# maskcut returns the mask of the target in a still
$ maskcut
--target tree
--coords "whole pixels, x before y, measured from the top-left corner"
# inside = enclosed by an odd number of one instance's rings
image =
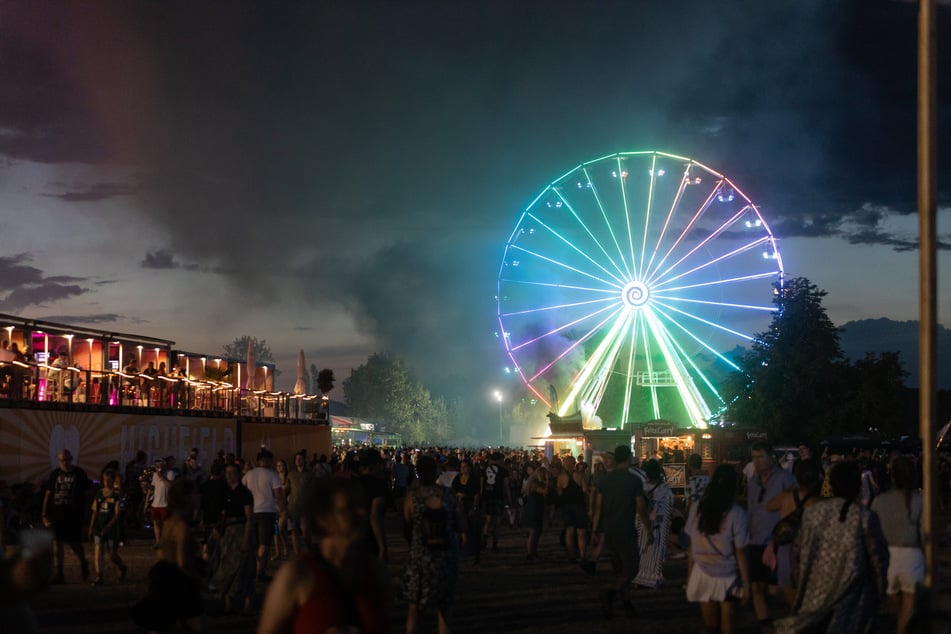
[[[907,433],[907,396],[904,384],[905,374],[897,353],[871,354],[853,364],[845,359],[839,344],[839,331],[827,316],[821,300],[827,294],[805,278],[793,278],[782,288],[775,284],[774,304],[777,308],[768,330],[755,338],[752,349],[740,357],[741,371],[733,374],[723,386],[728,399],[727,420],[749,427],[765,428],[774,440],[786,441],[807,440],[813,441],[846,433],[878,431],[886,435]]]
[[[848,368],[839,344],[839,332],[827,315],[821,299],[828,294],[804,278],[793,278],[784,285],[774,284],[774,304],[777,309],[768,330],[754,337],[752,349],[743,355],[739,362],[741,371],[732,375],[725,383],[725,391],[728,396],[727,420],[747,427],[764,428],[777,440],[794,440],[799,437],[818,438],[829,435],[829,431],[839,427],[842,389]]]
[[[324,368],[317,374],[316,383],[317,389],[323,394],[327,394],[332,391],[335,385],[335,377],[332,369]]]
[[[351,371],[351,376],[343,381],[345,399],[353,415],[382,423],[388,431],[401,433],[405,442],[433,444],[447,437],[451,430],[448,420],[448,409],[443,399],[434,399],[426,388],[414,378],[401,360],[388,354],[377,353],[368,358],[367,363]]]
[[[274,361],[273,355],[265,340],[252,337],[248,335],[235,338],[233,342],[223,346],[223,355],[225,358],[242,361],[246,360],[249,341],[253,341],[253,348],[256,362],[261,363],[268,363],[273,365]],[[280,375],[280,371],[275,368],[274,373],[275,377]]]

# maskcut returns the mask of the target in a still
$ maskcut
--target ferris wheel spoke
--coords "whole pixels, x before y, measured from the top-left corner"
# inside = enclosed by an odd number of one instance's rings
[[[631,221],[631,217],[627,194],[626,181],[627,183],[627,172],[622,169],[622,160],[620,156],[616,156],[617,169],[615,173],[618,181],[623,203],[623,208],[630,250],[630,259],[633,276],[637,279],[637,268],[635,260],[635,249]]]
[[[681,232],[668,249],[660,260],[653,269],[645,274],[645,278],[649,280],[655,278],[657,272],[663,266],[667,259],[690,232],[696,223],[704,214],[709,207],[715,196],[720,186],[720,180],[713,188],[710,193],[681,231]]]
[[[676,355],[666,331],[652,311],[648,307],[645,311],[645,319],[654,339],[658,346],[680,394],[682,400],[693,423],[698,426],[705,426],[711,417],[711,413],[708,406],[687,372],[683,363],[683,359]]]
[[[608,332],[585,362],[581,369],[572,380],[569,391],[560,408],[559,415],[563,415],[569,411],[573,404],[577,402],[578,408],[587,399],[591,399],[600,391],[603,395],[603,385],[607,378],[604,373],[605,368],[613,367],[614,362],[623,339],[623,334],[626,325],[631,318],[630,313],[623,314],[610,328]]]
[[[655,257],[665,237],[672,218],[681,200],[686,187],[691,164],[689,162],[685,168],[683,177],[682,177],[673,201],[667,214],[664,223],[654,247],[651,251],[651,256],[645,269],[643,266],[641,270],[651,271]]]
[[[600,299],[546,306],[523,310],[504,313],[501,315],[504,317],[509,317],[521,315],[525,315],[547,311],[558,310],[607,302],[616,303],[617,297],[609,297]]]
[[[746,252],[768,242],[769,238],[764,236],[729,252],[709,260],[695,267],[673,277],[655,282],[654,289],[661,288],[665,285],[688,276],[698,271],[700,271]]]
[[[684,326],[681,322],[670,315],[658,307],[653,309],[667,321],[675,326],[709,352],[714,355],[730,367],[737,371],[742,371],[737,364],[711,346],[708,342],[701,338]]]
[[[736,336],[751,342],[755,339],[751,335],[745,334],[717,323],[685,311],[671,305],[667,304],[660,300],[656,300],[656,304],[695,320],[722,331]]]
[[[591,329],[580,338],[574,342],[542,368],[533,376],[529,379],[532,383],[540,376],[546,373],[554,364],[562,359],[580,345],[585,342],[598,332],[608,321],[622,309],[618,308],[617,310]]]
[[[624,394],[622,410],[622,423],[631,416],[631,399],[633,391],[635,372],[636,355],[638,336],[638,330],[642,320],[638,310],[632,328],[632,334],[628,348],[627,371],[624,378],[625,382]]]
[[[608,286],[620,289],[622,287],[615,282],[604,279],[586,271],[579,269],[568,264],[543,255],[539,253],[524,248],[517,245],[510,245],[510,248],[550,263],[562,268],[569,270],[602,283]]]
[[[586,259],[607,275],[615,280],[618,284],[622,285],[626,282],[620,276],[608,270],[589,255],[576,246],[575,244],[560,234],[533,214],[527,214],[535,221],[563,243]],[[566,201],[566,205],[584,229],[591,235],[587,227],[574,213],[570,206]],[[618,269],[618,274],[623,275],[622,271]],[[616,268],[618,266],[611,262]],[[556,194],[560,195],[556,189]],[[598,244],[599,248],[602,245]]]
[[[722,403],[723,399],[720,395],[718,390],[712,382],[703,371],[699,368],[691,357],[683,348],[676,338],[670,337],[671,344],[676,348],[680,358],[688,364],[693,369],[694,373],[707,387],[710,392]]]
[[[644,262],[647,246],[648,232],[652,211],[654,192],[657,174],[657,155],[655,152],[651,158],[651,164],[646,210],[644,217],[644,226],[643,239],[641,245],[640,271],[645,271]]]
[[[746,282],[760,279],[771,278],[775,278],[778,273],[776,270],[771,271],[726,279],[722,279],[668,288],[664,288],[663,293],[673,292],[698,288],[729,284]]]
[[[669,301],[706,305],[728,308],[761,311],[772,313],[776,310],[775,306],[764,306],[741,304],[693,299],[682,297],[668,295],[661,293],[657,293],[655,297]]]
[[[527,346],[535,343],[553,335],[563,332],[567,329],[599,315],[607,311],[616,306],[616,303],[600,309],[554,328],[543,334],[510,347],[509,350],[513,352],[517,351]],[[600,327],[605,322],[602,322],[594,328]]]
[[[735,223],[744,215],[745,208],[735,214],[728,220],[712,231],[702,240],[662,273],[658,273],[659,269],[655,270],[649,279],[652,283],[663,279],[665,275],[674,270],[694,254],[714,240]]]
[[[613,297],[616,297],[617,289],[612,289],[589,287],[571,285],[547,282],[541,282],[504,278],[499,281],[507,284],[527,286],[535,286],[561,289],[585,291],[595,293],[602,293],[609,294]]]
[[[608,217],[599,195],[596,187],[591,179],[586,166],[582,168],[587,185],[591,190],[607,229],[618,252],[619,257],[623,265],[628,277],[632,277],[632,273],[624,256],[624,253],[615,233],[614,228]]]
[[[649,321],[647,320],[645,311],[645,327],[641,329],[645,354],[648,380],[647,381],[651,394],[651,402],[653,410],[653,415],[655,419],[660,418],[659,401],[658,403],[656,381],[652,380],[655,374],[651,349],[648,338],[648,331],[651,330]]]

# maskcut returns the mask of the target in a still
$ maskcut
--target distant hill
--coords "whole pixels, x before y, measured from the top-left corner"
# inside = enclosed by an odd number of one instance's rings
[[[908,373],[906,384],[910,387],[919,387],[918,321],[897,321],[885,318],[860,320],[848,322],[841,326],[840,342],[844,353],[853,361],[864,357],[866,353],[899,352],[904,368]],[[951,329],[938,325],[938,356],[937,361],[939,381],[939,389],[951,389]]]

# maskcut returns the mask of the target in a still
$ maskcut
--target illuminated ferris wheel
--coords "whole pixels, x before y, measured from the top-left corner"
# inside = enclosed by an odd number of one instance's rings
[[[606,426],[663,418],[703,428],[717,418],[725,404],[717,388],[721,379],[738,368],[730,353],[750,344],[754,334],[765,329],[775,308],[771,303],[774,282],[782,283],[783,267],[776,241],[758,208],[728,177],[688,158],[653,151],[617,153],[582,164],[549,184],[520,216],[506,244],[498,279],[498,333],[516,372],[536,397],[561,416],[580,411],[585,421],[597,414]]]

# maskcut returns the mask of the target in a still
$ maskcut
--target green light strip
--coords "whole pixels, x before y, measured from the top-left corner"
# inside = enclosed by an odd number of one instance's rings
[[[644,312],[649,327],[660,348],[673,377],[693,424],[699,428],[706,428],[711,415],[709,409],[699,393],[696,387],[687,375],[686,370],[679,358],[670,350],[669,343],[666,339],[666,332],[663,326],[650,309],[646,308]]]
[[[629,206],[626,193],[626,178],[622,177],[623,172],[621,165],[621,160],[619,156],[616,161],[617,163],[617,177],[622,195],[627,232],[629,240],[631,261],[631,266],[633,270],[633,278],[638,279],[635,258],[635,253],[633,239]]]

